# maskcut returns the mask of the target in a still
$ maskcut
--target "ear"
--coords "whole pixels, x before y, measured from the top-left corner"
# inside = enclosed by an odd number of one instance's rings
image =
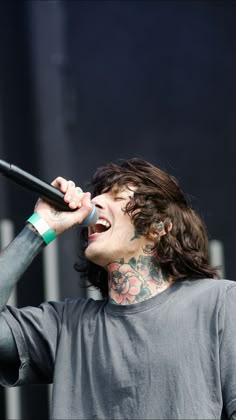
[[[173,226],[172,222],[171,221],[168,225],[167,229],[169,233],[171,231]]]

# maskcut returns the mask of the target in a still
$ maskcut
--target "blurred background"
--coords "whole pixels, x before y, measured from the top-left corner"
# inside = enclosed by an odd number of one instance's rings
[[[14,164],[48,182],[60,175],[75,181],[84,188],[98,166],[120,158],[141,157],[159,166],[178,178],[182,187],[190,198],[193,206],[200,214],[206,223],[211,241],[218,240],[223,250],[224,276],[235,280],[234,246],[236,202],[235,197],[236,109],[236,4],[232,1],[170,1],[102,0],[92,1],[9,0],[0,2],[0,158]],[[12,300],[17,306],[37,305],[44,300],[81,296],[91,293],[79,287],[79,278],[73,267],[78,251],[77,231],[73,230],[50,244],[46,252],[38,257],[24,275]],[[32,214],[36,197],[0,175],[0,198],[1,241],[2,247],[23,228],[26,219]],[[0,407],[1,419],[48,419],[50,388],[42,385],[13,390],[0,390]]]

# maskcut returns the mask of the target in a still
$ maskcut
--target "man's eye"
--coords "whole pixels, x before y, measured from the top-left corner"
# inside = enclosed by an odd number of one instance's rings
[[[124,200],[125,198],[126,197],[117,196],[119,197],[115,197],[114,200],[117,201]]]

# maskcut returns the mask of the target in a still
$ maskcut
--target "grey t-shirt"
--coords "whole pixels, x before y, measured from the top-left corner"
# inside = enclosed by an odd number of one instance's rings
[[[13,332],[17,345],[21,361],[18,381],[13,385],[21,385],[27,383],[54,382],[51,419],[220,419],[223,407],[229,417],[236,409],[236,283],[226,280],[201,279],[177,282],[171,287],[153,298],[137,304],[121,306],[113,304],[105,300],[99,301],[79,299],[45,303],[38,308],[30,307],[19,309],[9,307],[4,310],[3,315]],[[6,374],[1,373],[0,378],[3,385],[12,385]]]

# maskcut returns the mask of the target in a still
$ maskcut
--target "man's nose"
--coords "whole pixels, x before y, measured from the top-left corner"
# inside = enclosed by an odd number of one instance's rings
[[[105,205],[104,194],[100,194],[102,195],[95,196],[91,201],[97,208],[103,209]]]

